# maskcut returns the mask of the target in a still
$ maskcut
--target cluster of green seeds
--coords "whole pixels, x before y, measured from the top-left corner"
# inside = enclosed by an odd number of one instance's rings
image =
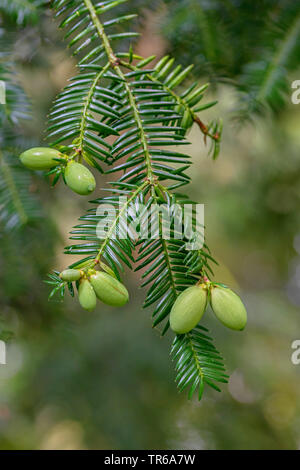
[[[85,310],[92,311],[96,308],[97,298],[104,303],[111,306],[120,307],[126,304],[129,299],[128,291],[124,285],[111,275],[105,272],[90,269],[87,273],[82,270],[74,269],[66,269],[59,274],[62,281],[69,282],[77,281],[78,290],[78,298],[80,304]]]
[[[32,170],[49,170],[61,164],[64,179],[69,188],[76,193],[82,195],[88,195],[94,191],[96,186],[96,182],[92,173],[85,166],[57,150],[51,148],[38,147],[32,148],[24,152],[20,155],[20,159],[23,165]]]
[[[174,332],[181,334],[187,333],[193,329],[199,322],[205,313],[209,301],[213,311],[220,322],[228,328],[239,331],[245,328],[247,321],[247,313],[244,305],[238,295],[228,288],[210,282],[206,282],[190,287],[181,293],[173,305],[170,315],[170,325]]]
[[[218,319],[227,327],[234,330],[243,330],[247,322],[247,312],[239,296],[228,288],[209,282],[203,282],[191,287],[182,292],[174,303],[170,315],[170,325],[174,332],[181,334],[189,332],[198,324],[205,312],[208,302],[210,302],[213,311]],[[106,304],[119,307],[125,305],[129,298],[128,292],[124,285],[111,275],[105,272],[96,271],[91,269],[87,272],[77,269],[67,269],[59,275],[64,282],[77,282],[79,302],[84,309],[91,311],[96,307],[97,298]],[[59,165],[61,166],[65,183],[76,193],[82,195],[87,195],[94,191],[96,186],[95,178],[85,166],[57,150],[50,148],[38,147],[27,150],[20,155],[20,159],[24,166],[33,170],[49,170]]]

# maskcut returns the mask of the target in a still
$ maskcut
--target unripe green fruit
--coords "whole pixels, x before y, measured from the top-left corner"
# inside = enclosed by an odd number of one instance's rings
[[[66,168],[65,173],[65,179],[66,183],[69,187],[72,190],[78,194],[83,195],[88,195],[93,192],[96,186],[96,182],[94,177],[92,173],[83,165],[79,163],[75,162],[69,162]]]
[[[60,273],[59,277],[64,281],[70,282],[79,280],[81,276],[81,274],[79,270],[75,269],[66,269]]]
[[[27,150],[20,155],[20,159],[23,165],[30,169],[35,170],[46,170],[58,165],[60,163],[53,158],[61,158],[64,156],[60,152],[54,149],[45,147],[37,147],[33,148]]]
[[[179,334],[183,334],[188,332],[194,328],[200,321],[205,311],[207,303],[207,291],[199,286],[192,286],[181,293],[173,305],[170,315],[170,325],[173,331]]]
[[[103,302],[108,305],[115,306],[122,306],[126,304],[129,299],[129,295],[127,290],[125,286],[116,279],[108,274],[104,272],[98,272],[91,276],[90,281],[95,291],[98,298]]]
[[[238,295],[228,288],[217,286],[212,288],[211,293],[211,305],[214,312],[216,316],[225,326],[234,330],[242,330],[245,328],[247,321],[247,313],[244,305]]]
[[[78,293],[78,298],[81,306],[85,309],[89,311],[91,311],[95,309],[97,300],[95,292],[90,282],[86,279],[82,280],[79,286]]]

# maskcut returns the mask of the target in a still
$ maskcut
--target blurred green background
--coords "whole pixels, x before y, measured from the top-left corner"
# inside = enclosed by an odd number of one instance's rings
[[[62,269],[72,258],[63,255],[63,248],[68,242],[68,233],[87,207],[86,200],[73,195],[60,183],[53,191],[44,177],[34,175],[30,190],[39,197],[43,218],[15,234],[0,233],[0,327],[14,334],[7,347],[7,365],[0,365],[0,449],[300,449],[300,366],[292,363],[292,342],[300,338],[300,217],[299,210],[300,188],[300,107],[291,103],[291,91],[278,103],[275,98],[275,114],[267,108],[264,112],[251,114],[251,122],[244,119],[244,110],[240,106],[241,93],[245,92],[243,70],[260,59],[262,36],[245,26],[250,22],[261,33],[261,18],[272,2],[260,2],[254,13],[249,2],[180,2],[155,2],[150,14],[148,1],[129,2],[143,15],[137,26],[144,34],[135,47],[143,55],[171,52],[182,63],[195,63],[195,77],[213,82],[206,100],[217,99],[220,104],[200,115],[203,120],[220,117],[224,120],[224,135],[219,159],[214,162],[209,158],[199,130],[194,128],[189,136],[192,143],[186,150],[192,154],[194,164],[190,172],[193,182],[189,190],[193,199],[205,204],[206,240],[214,256],[220,264],[215,273],[215,280],[225,282],[242,295],[249,314],[249,324],[243,333],[230,332],[216,321],[209,310],[202,323],[211,330],[219,350],[223,353],[231,378],[220,394],[207,389],[201,402],[188,401],[185,394],[179,395],[174,382],[175,374],[169,355],[172,334],[163,339],[151,327],[151,312],[141,308],[145,292],[137,288],[139,281],[138,273],[126,272],[125,278],[131,294],[131,303],[119,311],[104,306],[91,313],[81,311],[76,301],[68,297],[64,303],[47,301],[48,287],[42,282],[53,268]],[[42,143],[47,113],[55,96],[74,73],[76,63],[67,50],[50,12],[44,10],[36,22],[18,21],[2,12],[1,28],[5,28],[6,39],[11,41],[20,81],[32,103],[32,118],[23,125],[25,149],[33,143]],[[286,67],[283,75],[289,89],[293,79],[300,78],[298,63],[290,69]],[[224,3],[234,8],[234,22],[220,9]],[[214,22],[220,30],[212,45]],[[100,176],[97,182],[103,187],[106,179]],[[240,44],[232,43],[234,37],[240,37]],[[273,2],[278,9],[283,2]],[[227,57],[222,52],[222,47],[226,47]]]

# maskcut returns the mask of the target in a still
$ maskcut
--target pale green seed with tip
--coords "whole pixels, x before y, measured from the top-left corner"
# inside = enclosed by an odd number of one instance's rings
[[[94,191],[96,186],[96,182],[94,177],[92,173],[83,165],[77,162],[69,162],[65,170],[65,181],[69,188],[78,194],[83,195],[88,195]]]
[[[129,295],[127,290],[125,286],[115,278],[104,272],[98,272],[90,277],[90,281],[95,291],[98,298],[104,303],[108,305],[119,307],[125,305],[129,299]]]
[[[95,292],[90,282],[86,279],[85,279],[83,280],[82,280],[79,286],[78,293],[78,297],[80,305],[86,310],[91,311],[95,309],[97,300]]]
[[[57,150],[51,148],[43,147],[32,148],[27,150],[20,155],[20,160],[24,166],[30,169],[35,170],[46,170],[58,165],[60,163],[54,158],[63,158],[64,156]]]
[[[181,293],[173,305],[170,315],[170,325],[172,330],[178,334],[182,334],[187,333],[193,329],[198,324],[206,310],[207,300],[207,291],[203,287],[197,286],[192,286]]]
[[[223,325],[231,329],[240,331],[244,329],[247,323],[247,312],[243,303],[239,296],[229,289],[220,286],[216,286],[211,289],[211,305],[214,312],[216,316]]]

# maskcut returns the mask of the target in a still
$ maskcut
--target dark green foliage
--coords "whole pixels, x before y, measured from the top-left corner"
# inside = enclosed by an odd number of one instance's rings
[[[16,157],[7,152],[0,154],[0,226],[1,230],[10,231],[15,230],[19,227],[40,218],[41,214],[37,199],[30,191],[30,187],[32,183],[30,174],[22,168]]]
[[[88,269],[102,263],[109,267],[119,279],[124,264],[131,269],[133,262],[137,265],[136,270],[144,269],[142,286],[149,286],[144,307],[155,305],[153,315],[153,328],[163,323],[162,334],[166,333],[169,327],[168,315],[176,298],[183,290],[211,272],[210,261],[214,262],[206,246],[196,251],[187,251],[187,237],[178,238],[178,213],[175,208],[192,203],[187,197],[171,192],[188,183],[190,179],[186,172],[190,165],[190,156],[179,152],[177,147],[188,143],[185,139],[187,130],[196,122],[204,136],[212,141],[211,150],[213,158],[218,156],[222,124],[214,122],[206,126],[196,114],[216,103],[199,104],[208,85],[199,86],[197,82],[191,83],[187,89],[182,90],[182,84],[192,70],[192,65],[185,68],[174,65],[174,60],[167,55],[149,69],[155,57],[143,58],[135,55],[130,47],[129,53],[113,51],[112,45],[115,40],[134,38],[137,34],[115,32],[115,26],[135,16],[131,14],[107,20],[104,14],[125,2],[121,0],[96,3],[89,0],[57,0],[52,3],[73,53],[79,56],[79,73],[57,98],[51,111],[48,137],[52,144],[75,159],[82,160],[106,173],[117,173],[120,178],[110,183],[110,195],[92,201],[99,206],[109,205],[112,211],[105,214],[97,212],[97,207],[93,206],[71,233],[71,239],[84,242],[66,247],[66,253],[85,256],[84,260],[73,263],[72,267]],[[169,240],[164,238],[161,211],[156,220],[157,234],[154,238],[144,237],[141,226],[134,226],[134,222],[153,205],[160,206],[169,216],[171,223]],[[206,368],[202,357],[195,355],[189,356],[188,371],[192,389],[190,397],[200,384],[202,390],[204,383],[215,387],[210,377],[219,382],[223,378],[212,368]],[[54,286],[51,295],[58,293],[63,297],[66,285],[54,272],[49,282]],[[104,219],[108,229],[100,237],[96,227]],[[191,345],[190,337],[194,339],[198,335],[186,336],[187,341],[180,349],[180,354]],[[215,350],[212,346],[210,361],[214,361]],[[189,223],[195,230],[195,220],[193,216]],[[128,235],[127,228],[128,224],[133,224]],[[124,197],[121,205],[118,199]]]
[[[163,21],[162,32],[168,39],[171,51],[176,51],[187,63],[193,57],[197,65],[196,72],[210,77],[214,83],[225,81],[232,84],[240,93],[240,104],[237,113],[238,117],[251,117],[255,113],[265,112],[268,107],[277,112],[287,104],[286,94],[290,89],[289,76],[298,69],[300,52],[300,3],[292,0],[266,0],[258,2],[247,0],[241,2],[236,0],[208,2],[204,0],[181,0],[177,2],[165,0],[168,8],[168,13]]]
[[[281,7],[273,17],[269,16],[269,26],[263,35],[263,54],[257,59],[244,66],[240,78],[240,88],[242,92],[242,102],[245,104],[244,113],[263,112],[266,105],[270,107],[275,112],[284,107],[287,101],[286,97],[287,93],[291,93],[289,78],[289,73],[298,69],[300,57],[300,6],[298,2],[282,2]]]
[[[0,5],[0,11],[5,17],[5,18],[18,25],[24,25],[28,23],[32,24],[37,22],[39,17],[39,11],[42,6],[48,4],[48,0],[1,0]]]
[[[40,217],[40,211],[34,194],[30,191],[31,181],[31,177],[29,172],[23,168],[16,157],[20,152],[20,148],[22,144],[22,139],[21,124],[23,119],[28,119],[30,106],[27,98],[23,90],[17,82],[15,71],[15,66],[9,52],[2,52],[0,58],[0,80],[5,83],[5,92],[6,102],[0,105],[0,226],[2,230],[7,230],[11,231]]]
[[[37,18],[36,5],[43,2],[11,1],[2,1],[0,5],[0,15],[4,28],[0,30],[0,80],[5,83],[5,103],[0,105],[0,258],[1,272],[0,279],[1,315],[3,314],[3,324],[0,316],[0,339],[6,342],[15,334],[7,328],[15,329],[15,324],[10,325],[9,319],[10,315],[4,315],[19,306],[23,315],[26,310],[28,315],[33,317],[38,313],[41,318],[41,312],[47,309],[42,308],[43,290],[36,287],[48,266],[48,259],[53,247],[51,239],[54,233],[50,219],[44,219],[40,201],[35,193],[36,189],[30,172],[20,164],[18,155],[32,143],[24,136],[23,129],[24,120],[31,119],[31,108],[29,100],[19,82],[14,52],[14,41],[18,37],[13,32],[16,24],[27,24],[35,22]],[[34,299],[30,296],[35,292]]]
[[[215,382],[227,383],[228,375],[225,374],[225,369],[223,363],[223,359],[212,343],[212,339],[207,334],[207,329],[201,326],[197,326],[189,333],[182,335],[177,335],[174,340],[171,351],[172,360],[176,361],[176,368],[177,374],[176,379],[179,390],[182,391],[189,387],[188,395],[190,399],[198,389],[198,398],[201,399],[205,383],[218,391],[221,391]]]
[[[0,141],[2,145],[8,145],[12,142],[14,138],[17,138],[20,127],[20,120],[24,119],[28,119],[29,107],[29,102],[23,90],[18,83],[16,78],[15,65],[13,61],[11,52],[4,49],[0,54],[0,80],[4,82],[5,86],[5,103],[0,105],[0,128],[1,132],[0,137]],[[0,38],[0,44],[3,49],[5,47],[4,38]]]

